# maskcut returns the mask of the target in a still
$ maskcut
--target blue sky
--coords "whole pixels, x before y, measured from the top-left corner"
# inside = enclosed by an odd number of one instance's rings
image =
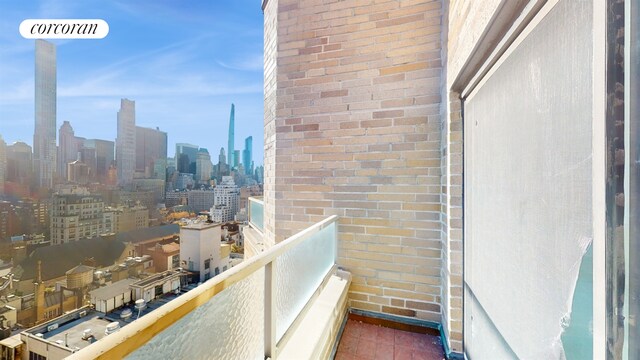
[[[235,102],[236,125],[235,134],[236,151],[244,146],[244,138],[252,134],[255,164],[263,164],[263,19],[259,0],[218,1],[172,0],[139,1],[119,0],[76,0],[16,1],[0,0],[0,134],[8,144],[21,140],[31,145],[33,141],[34,113],[34,41],[21,38],[18,25],[25,19],[54,18],[104,19],[111,28],[106,38],[98,40],[52,40],[57,46],[57,90],[58,98],[57,119],[58,129],[64,120],[70,121],[77,136],[114,140],[116,136],[116,115],[122,97],[136,100],[136,123],[140,126],[159,128],[169,134],[169,156],[173,156],[176,142],[192,143],[209,149],[215,162],[221,146],[226,148],[230,105]]]

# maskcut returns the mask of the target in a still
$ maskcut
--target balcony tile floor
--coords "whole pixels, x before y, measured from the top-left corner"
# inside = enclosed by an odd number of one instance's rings
[[[427,334],[422,334],[398,330],[348,319],[339,344],[335,359],[340,360],[428,360],[436,359],[440,360],[445,358],[440,337]]]

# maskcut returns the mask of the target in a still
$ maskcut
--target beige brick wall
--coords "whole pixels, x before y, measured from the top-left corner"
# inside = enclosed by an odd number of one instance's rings
[[[463,304],[462,300],[463,280],[462,274],[463,266],[463,230],[462,185],[463,163],[462,155],[463,149],[461,101],[457,92],[447,92],[442,95],[445,100],[442,104],[442,162],[443,170],[442,183],[443,187],[442,198],[442,267],[441,271],[442,283],[442,324],[450,347],[453,351],[462,352],[462,338]]]
[[[447,46],[448,60],[446,66],[447,84],[449,89],[473,52],[495,13],[508,1],[516,2],[521,0],[484,0],[480,1],[466,0],[448,0],[448,42]]]
[[[277,48],[278,44],[277,28],[278,22],[278,0],[271,0],[266,3],[264,10],[264,225],[265,239],[267,243],[273,243],[274,235],[275,192],[276,176],[275,156],[276,152],[276,136],[275,132],[276,124],[276,91],[277,85],[276,80],[277,76],[276,67]]]
[[[350,307],[440,322],[442,257],[441,236],[441,141],[440,92],[442,65],[441,60],[441,1],[417,0],[302,0],[269,0],[265,9],[265,192],[267,237],[279,241],[332,214],[340,215],[339,263],[354,275],[350,293]],[[269,42],[277,36],[277,68],[270,71]],[[275,117],[271,113],[273,93],[266,90],[275,76],[276,85]],[[277,35],[270,26],[277,9]]]

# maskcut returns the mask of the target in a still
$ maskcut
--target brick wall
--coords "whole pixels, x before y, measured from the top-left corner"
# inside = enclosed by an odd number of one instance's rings
[[[448,14],[447,19],[448,27],[447,48],[448,58],[446,66],[447,80],[448,89],[449,88],[472,55],[486,29],[495,13],[509,1],[514,2],[521,0],[484,0],[480,1],[464,0],[448,0]]]
[[[264,186],[263,190],[264,194],[264,238],[267,243],[273,244],[274,234],[275,193],[276,175],[275,157],[276,151],[276,96],[277,80],[276,64],[278,41],[277,31],[278,19],[278,0],[271,0],[266,3],[264,10]]]
[[[463,160],[462,156],[463,148],[461,101],[457,92],[446,92],[442,95],[445,99],[442,104],[442,229],[442,267],[441,271],[442,283],[442,325],[451,349],[457,352],[462,352],[462,316],[463,304],[462,300],[463,284],[462,270],[463,266],[463,208],[462,187]],[[442,90],[446,91],[446,87]]]
[[[441,59],[441,1],[415,0],[302,0],[268,0],[265,10],[265,206],[266,237],[278,242],[333,213],[340,216],[339,263],[354,275],[350,290],[350,307],[440,322],[442,258],[441,235],[441,144],[440,89],[442,68]],[[277,38],[276,68],[272,67],[273,38]],[[276,84],[275,105],[273,101],[273,78]]]

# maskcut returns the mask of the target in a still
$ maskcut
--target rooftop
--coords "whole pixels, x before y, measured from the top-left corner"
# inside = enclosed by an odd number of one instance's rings
[[[27,330],[25,332],[31,335],[42,334],[42,338],[47,341],[53,343],[60,341],[59,345],[64,347],[66,336],[66,343],[68,348],[77,350],[84,348],[96,341],[105,337],[105,330],[108,324],[112,322],[118,322],[121,328],[133,322],[139,317],[146,315],[177,297],[175,294],[169,293],[146,304],[146,308],[138,315],[137,310],[132,306],[124,306],[106,315],[86,307],[76,310],[45,323]],[[133,316],[125,321],[120,318],[120,314],[127,308],[132,310]],[[84,331],[90,328],[93,338],[86,340],[82,339]],[[57,325],[58,327],[49,331],[46,330],[53,325]]]
[[[116,282],[106,286],[101,287],[91,291],[90,292],[91,297],[95,298],[99,300],[106,300],[123,293],[129,288],[131,284],[135,283],[138,279],[127,278]]]
[[[63,346],[65,343],[65,337],[67,346],[72,349],[76,348],[81,349],[100,339],[105,336],[105,330],[107,326],[111,321],[100,316],[96,312],[92,312],[85,317],[78,318],[65,324],[50,332],[47,332],[43,334],[44,339],[53,342],[62,341]],[[94,337],[87,340],[82,340],[83,333],[86,329],[90,329],[93,336]]]
[[[178,275],[182,274],[181,273],[180,271],[168,270],[170,271],[165,271],[161,273],[154,274],[148,277],[131,284],[132,285],[134,286],[143,287],[159,280]]]
[[[209,222],[205,220],[195,220],[189,222],[184,226],[181,228],[185,229],[189,229],[200,230],[217,227],[221,226],[221,223]]]
[[[179,244],[175,242],[170,243],[161,245],[160,244],[156,245],[156,247],[149,248],[153,251],[161,250],[164,253],[170,253],[179,252],[180,248]]]
[[[119,241],[115,241],[105,238],[98,237],[90,239],[85,239],[73,242],[37,248],[25,259],[18,266],[24,271],[20,277],[21,280],[30,279],[34,279],[36,275],[36,266],[39,259],[42,263],[42,276],[43,280],[49,280],[64,276],[67,271],[81,263],[88,258],[94,258],[98,267],[108,266],[114,263],[122,254],[125,248],[124,242]]]
[[[88,272],[92,272],[94,269],[95,268],[85,265],[81,264],[71,269],[66,272],[67,275],[72,274],[76,274]]]
[[[68,348],[73,349],[81,349],[100,339],[105,336],[104,333],[107,326],[111,321],[100,316],[101,315],[97,312],[85,307],[64,315],[45,323],[29,329],[24,332],[31,335],[41,334],[43,339],[49,342],[55,343],[57,341],[61,341],[61,346],[65,346],[65,340]],[[93,339],[83,340],[83,333],[86,329],[90,329],[93,336]],[[49,330],[48,329],[57,325],[57,328]]]
[[[161,238],[165,238],[179,235],[180,229],[179,225],[170,224],[166,225],[157,226],[146,228],[138,229],[126,232],[120,233],[116,235],[117,240],[127,243],[142,243],[147,241],[156,239]]]

